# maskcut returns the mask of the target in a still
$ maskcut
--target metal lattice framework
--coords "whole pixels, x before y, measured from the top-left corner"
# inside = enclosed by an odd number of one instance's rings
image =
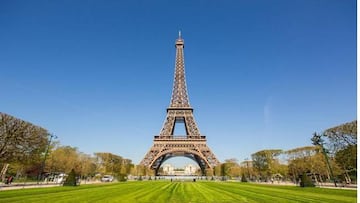
[[[182,156],[190,158],[199,164],[203,174],[205,173],[206,169],[212,168],[220,163],[207,145],[206,142],[206,137],[201,135],[194,118],[193,114],[193,110],[190,105],[187,90],[185,77],[184,54],[184,41],[181,37],[180,31],[179,33],[179,37],[176,41],[175,45],[176,49],[176,55],[174,79],[172,94],[170,105],[167,109],[167,115],[159,135],[154,137],[154,143],[140,164],[148,167],[152,169],[157,173],[162,163],[168,159],[177,156]],[[186,136],[174,136],[175,124],[179,122],[185,123]]]

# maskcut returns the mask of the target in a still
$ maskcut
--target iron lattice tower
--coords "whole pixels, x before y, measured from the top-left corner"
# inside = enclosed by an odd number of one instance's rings
[[[167,109],[167,115],[159,135],[154,136],[154,143],[143,159],[140,164],[155,170],[155,174],[158,174],[158,171],[162,163],[168,159],[177,156],[182,156],[190,158],[196,162],[197,162],[200,167],[203,174],[205,174],[206,169],[211,169],[215,166],[220,163],[207,145],[206,142],[206,136],[201,135],[194,118],[193,113],[193,109],[190,105],[187,90],[185,77],[184,54],[184,42],[179,31],[179,38],[175,41],[176,53],[174,80],[172,94],[170,105]],[[180,122],[184,124],[186,135],[182,136],[174,136],[175,124]]]

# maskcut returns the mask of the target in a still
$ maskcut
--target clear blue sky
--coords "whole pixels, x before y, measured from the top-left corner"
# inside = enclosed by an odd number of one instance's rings
[[[185,61],[188,90],[196,121],[202,134],[207,136],[209,145],[221,162],[231,157],[242,161],[258,150],[278,148],[285,150],[312,144],[310,139],[314,131],[320,132],[330,127],[354,120],[357,116],[356,67],[356,1],[346,0],[288,0],[170,1],[71,1],[31,1],[5,0],[0,2],[0,111],[44,127],[57,136],[62,144],[78,147],[80,151],[90,154],[106,151],[132,159],[135,163],[139,163],[153,143],[153,136],[160,132],[171,96],[175,58],[174,43],[180,29],[185,41]]]

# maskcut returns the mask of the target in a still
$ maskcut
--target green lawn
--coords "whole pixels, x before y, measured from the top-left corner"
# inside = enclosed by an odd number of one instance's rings
[[[264,203],[299,202],[307,203],[311,202],[328,203],[334,202],[338,203],[343,202],[357,202],[357,191],[353,190],[345,190],[314,188],[303,188],[291,186],[283,186],[261,185],[233,182],[177,182],[155,181],[139,181],[135,182],[115,183],[106,184],[86,185],[75,187],[62,187],[42,188],[0,191],[0,202],[48,202],[52,203],[59,202],[113,202],[140,203],[144,202],[155,203],[191,203],[199,202],[206,203],[217,203],[254,202]]]

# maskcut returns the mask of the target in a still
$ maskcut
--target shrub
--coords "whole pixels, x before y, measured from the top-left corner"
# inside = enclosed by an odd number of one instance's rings
[[[127,181],[127,175],[125,174],[119,174],[117,177],[118,181],[123,182]]]
[[[248,182],[244,174],[243,174],[241,178],[241,182]]]
[[[76,174],[74,170],[75,169],[72,169],[65,181],[63,185],[64,186],[77,186]]]
[[[303,175],[301,175],[300,180],[301,180],[300,185],[300,187],[315,187],[315,186],[311,179],[307,174],[308,173],[303,173]]]

